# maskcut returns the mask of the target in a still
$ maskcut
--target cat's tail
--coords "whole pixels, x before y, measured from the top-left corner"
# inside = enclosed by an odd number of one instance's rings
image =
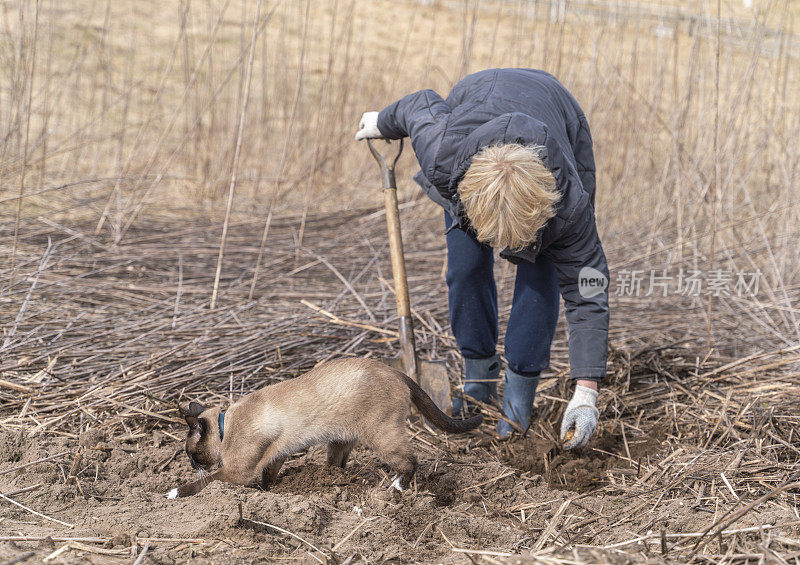
[[[442,412],[426,392],[412,379],[406,375],[401,373],[405,383],[408,387],[410,391],[411,401],[427,420],[440,430],[450,433],[463,433],[477,428],[483,421],[483,415],[479,414],[467,419],[460,420],[454,419]]]

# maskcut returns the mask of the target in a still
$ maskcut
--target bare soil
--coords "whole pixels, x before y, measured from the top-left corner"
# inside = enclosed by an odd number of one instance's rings
[[[659,427],[655,427],[643,438],[629,443],[627,451],[618,452],[624,441],[620,433],[603,432],[591,442],[591,450],[568,451],[561,449],[560,443],[552,439],[558,437],[559,430],[554,427],[547,438],[535,438],[527,437],[521,441],[502,444],[501,452],[503,461],[513,468],[543,476],[550,487],[571,490],[578,492],[589,492],[608,483],[608,473],[620,468],[625,461],[621,459],[623,455],[635,462],[635,466],[640,472],[642,459],[650,455],[658,455],[663,451],[664,431]]]
[[[640,498],[608,494],[601,489],[614,469],[632,471],[619,457],[620,445],[613,437],[601,435],[590,448],[578,454],[565,454],[545,440],[519,439],[496,446],[489,432],[455,440],[413,428],[420,451],[420,465],[413,490],[400,494],[390,489],[388,471],[367,449],[357,449],[345,470],[326,466],[322,449],[313,449],[289,462],[272,491],[214,483],[195,497],[167,501],[163,493],[194,476],[179,439],[184,430],[178,425],[170,431],[137,434],[133,437],[108,437],[100,430],[90,431],[77,440],[62,438],[0,434],[0,472],[63,452],[64,456],[0,475],[2,493],[37,484],[23,503],[73,527],[69,528],[8,505],[3,509],[2,536],[100,537],[109,541],[92,547],[116,551],[120,555],[105,555],[73,549],[62,553],[54,562],[122,562],[131,560],[130,547],[143,547],[146,538],[168,538],[176,541],[152,541],[146,557],[153,563],[232,563],[290,559],[309,562],[353,559],[386,563],[466,563],[468,558],[453,548],[505,552],[532,548],[561,506],[571,499],[568,515],[578,517],[587,525],[618,524],[603,536],[606,543],[627,539],[657,523],[684,531],[700,529],[714,516],[696,510],[688,496],[670,496],[656,512],[633,511],[640,506]],[[31,553],[39,560],[67,543],[48,539],[31,542],[2,542],[0,558],[9,559]],[[609,563],[629,563],[632,556],[607,552]],[[78,453],[77,479],[66,479]],[[551,487],[563,482],[586,494]],[[657,448],[659,442],[652,437],[642,448]],[[750,523],[763,523],[765,516],[754,516]]]
[[[610,563],[669,562],[755,563],[775,555],[790,563],[798,554],[798,408],[797,350],[779,344],[750,350],[737,342],[711,357],[701,345],[704,326],[676,321],[676,312],[633,301],[617,309],[607,377],[599,401],[601,428],[584,451],[565,454],[555,439],[566,397],[567,337],[562,326],[553,343],[552,371],[543,379],[529,436],[500,442],[493,436],[497,407],[486,407],[484,426],[466,436],[446,436],[409,424],[420,462],[414,487],[400,496],[389,489],[389,471],[367,449],[357,449],[345,470],[326,468],[321,448],[299,454],[285,466],[272,492],[215,483],[191,499],[166,500],[166,491],[195,477],[182,448],[186,428],[174,407],[178,398],[221,404],[273,381],[297,376],[323,359],[347,355],[386,357],[396,354],[394,298],[384,279],[390,271],[385,252],[384,217],[369,210],[337,218],[309,218],[304,247],[294,249],[296,218],[274,220],[254,300],[249,299],[251,271],[262,223],[244,222],[230,229],[220,306],[212,311],[207,305],[218,251],[216,231],[207,221],[166,218],[135,228],[130,244],[107,250],[69,234],[56,240],[56,255],[36,280],[50,234],[23,222],[19,256],[28,278],[2,306],[4,319],[14,320],[0,367],[0,501],[0,562],[129,563],[146,549],[142,563],[253,563],[257,562],[352,563]],[[425,358],[445,358],[454,387],[461,377],[457,351],[448,332],[439,214],[429,217],[408,213],[410,284],[417,317],[417,345]],[[497,268],[500,294],[507,305],[515,271],[503,263]],[[95,224],[74,222],[70,230],[89,235]]]

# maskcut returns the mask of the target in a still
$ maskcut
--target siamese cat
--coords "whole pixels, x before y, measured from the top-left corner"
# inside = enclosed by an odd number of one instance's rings
[[[199,470],[200,478],[170,491],[166,496],[170,499],[194,495],[215,479],[239,485],[253,484],[260,475],[261,488],[268,489],[273,484],[283,463],[288,456],[316,444],[327,443],[327,464],[344,468],[351,450],[360,442],[370,447],[397,474],[391,486],[401,491],[409,487],[418,463],[405,427],[411,403],[437,428],[450,433],[466,432],[480,426],[484,416],[477,415],[465,420],[455,420],[444,414],[414,381],[401,372],[373,359],[352,358],[329,361],[298,377],[267,386],[241,398],[225,412],[193,402],[181,409],[189,428],[185,449],[193,467]],[[206,469],[218,465],[217,469],[209,473]]]

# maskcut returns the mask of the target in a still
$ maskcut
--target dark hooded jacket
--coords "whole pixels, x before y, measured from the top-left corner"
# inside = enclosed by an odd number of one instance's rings
[[[421,169],[415,178],[429,197],[451,214],[458,229],[471,229],[456,189],[477,152],[488,145],[513,143],[542,146],[540,155],[555,177],[561,195],[555,216],[540,230],[533,244],[519,251],[504,249],[500,255],[513,262],[532,261],[541,253],[550,258],[557,267],[560,291],[564,299],[568,324],[571,378],[596,378],[605,376],[609,318],[608,297],[608,268],[596,228],[594,212],[595,168],[590,131],[583,112],[574,98],[553,76],[543,71],[528,69],[491,69],[467,76],[455,86],[445,101],[434,90],[422,90],[406,96],[379,112],[378,127],[384,137],[391,139],[410,138]]]

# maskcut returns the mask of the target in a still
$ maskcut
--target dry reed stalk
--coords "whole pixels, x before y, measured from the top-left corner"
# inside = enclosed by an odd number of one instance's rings
[[[144,168],[147,175],[155,165],[155,161],[158,156],[158,151],[171,131],[184,105],[190,91],[190,85],[187,85],[178,104],[176,104],[151,151]],[[210,35],[206,48],[200,58],[191,78],[191,86],[197,81],[202,65],[210,59],[216,36],[223,21],[224,16],[230,4],[230,0],[226,0],[221,8]],[[158,183],[163,176],[164,166],[156,177],[155,181],[145,190],[143,195],[139,198],[132,211],[128,211],[129,205],[125,205],[127,220],[123,227],[115,237],[115,243],[119,243],[140,212],[149,194]],[[162,77],[167,77],[167,70],[171,69],[177,49],[173,49],[170,56],[170,60]],[[129,203],[134,199],[130,197]]]
[[[75,526],[52,517],[46,515],[42,513],[32,509],[12,499],[1,493],[0,494],[0,499],[11,504],[39,517],[44,519],[70,528]]]
[[[302,90],[303,69],[305,59],[310,9],[310,3],[307,1],[303,27],[298,70],[295,90],[290,115],[288,122],[289,126],[287,135],[284,141],[278,173],[278,179],[272,188],[267,207],[259,250],[254,269],[248,299],[252,299],[258,279],[260,267],[272,220],[274,206],[280,186],[280,180],[283,176],[289,153],[289,144],[296,117]]]
[[[143,562],[146,555],[149,549],[151,542],[150,540],[146,540],[144,545],[141,551],[135,560],[133,565],[139,565]]]
[[[32,106],[33,88],[36,65],[36,50],[38,41],[40,0],[36,0],[32,44],[30,58],[30,72],[27,79],[27,107],[25,126],[24,143],[22,153],[22,166],[19,184],[19,188],[15,218],[14,225],[14,232],[11,259],[11,268],[9,278],[9,287],[13,287],[14,283],[15,263],[17,250],[20,218],[21,218],[23,197],[25,186],[25,174],[27,170]],[[22,5],[19,10],[22,11]]]
[[[298,233],[295,254],[295,268],[298,261],[304,238],[307,217],[311,203],[312,191],[316,184],[320,154],[325,152],[322,146],[326,145],[323,136],[316,136],[314,142],[313,156],[311,160],[311,172],[308,176],[308,180],[304,191],[303,206]],[[333,67],[335,48],[334,44],[338,6],[338,2],[335,2],[331,16],[329,48],[329,54],[321,90],[316,105],[318,109],[315,131],[324,131],[324,126]]]
[[[252,35],[250,43],[243,97],[240,116],[237,126],[235,137],[235,147],[233,161],[231,167],[230,183],[225,216],[221,238],[210,304],[211,309],[215,309],[225,248],[233,202],[245,122],[250,95],[250,90],[258,27],[261,13],[261,0],[257,0]]]
[[[717,14],[716,45],[714,63],[714,83],[715,87],[714,96],[714,118],[713,157],[714,161],[713,172],[713,187],[710,201],[711,209],[711,231],[709,257],[709,266],[712,271],[715,266],[715,258],[717,230],[717,210],[720,188],[720,164],[719,141],[720,79],[721,20],[721,0],[717,0]],[[712,316],[713,294],[709,293],[707,300],[707,347],[710,351],[712,347]]]
[[[240,522],[248,523],[268,528],[289,536],[299,541],[324,557],[326,561],[321,560],[313,554],[310,554],[314,559],[321,563],[328,561],[328,555],[321,549],[305,539],[294,533],[283,528],[265,522],[254,520],[250,518],[245,518],[240,516]]]

